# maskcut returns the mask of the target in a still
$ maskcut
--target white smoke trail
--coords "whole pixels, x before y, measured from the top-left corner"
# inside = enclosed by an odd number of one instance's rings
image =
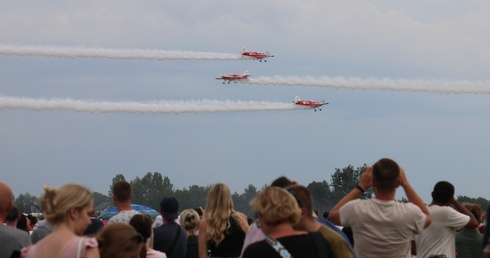
[[[262,111],[279,111],[305,109],[304,107],[290,103],[255,101],[229,101],[207,100],[185,101],[167,101],[163,100],[144,103],[145,102],[117,102],[101,101],[101,102],[85,100],[61,99],[42,99],[9,97],[0,97],[0,110],[11,109],[25,109],[38,111],[43,110],[64,110],[80,112],[103,112],[120,113],[124,112],[129,113],[177,114],[184,113],[206,113],[229,112]]]
[[[268,77],[250,78],[242,83],[254,84],[271,85],[302,86],[321,87],[342,88],[360,90],[385,90],[398,91],[421,92],[456,94],[490,94],[490,80],[482,81],[468,81],[464,80],[460,81],[428,80],[419,79],[415,80],[401,79],[383,79],[369,78],[365,79],[359,78],[331,77],[319,77],[317,78],[309,76],[304,77],[292,76],[276,76],[272,77]]]
[[[243,59],[240,53],[235,54],[227,53],[205,52],[183,51],[177,50],[173,51],[150,49],[113,49],[95,48],[73,47],[58,47],[36,46],[20,46],[4,45],[0,44],[0,55],[9,56],[13,55],[18,56],[33,56],[48,57],[71,58],[96,58],[119,59],[161,60],[236,60]]]

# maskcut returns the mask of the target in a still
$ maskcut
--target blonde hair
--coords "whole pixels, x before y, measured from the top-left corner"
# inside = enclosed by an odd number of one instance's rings
[[[222,183],[216,183],[209,191],[207,197],[207,202],[205,211],[204,218],[207,222],[206,233],[206,237],[207,241],[213,242],[218,246],[225,237],[225,231],[230,228],[230,217],[236,221],[240,226],[242,222],[238,216],[235,215],[234,207],[230,189],[226,185]]]
[[[189,237],[195,235],[195,231],[197,230],[200,220],[199,214],[193,209],[186,209],[180,213],[180,224],[186,231]]]
[[[40,198],[43,211],[43,215],[47,222],[53,225],[60,224],[58,223],[69,221],[70,219],[69,213],[71,209],[80,209],[92,204],[93,200],[93,194],[89,189],[81,185],[75,184],[66,184],[57,189],[44,186],[44,194]]]
[[[97,235],[96,240],[97,238],[101,258],[109,258],[118,257],[129,256],[142,257],[146,252],[146,248],[143,253],[142,249],[145,245],[144,238],[139,234],[136,231],[133,227],[125,223],[113,223],[104,227],[104,229]]]
[[[258,193],[256,197],[250,201],[250,205],[261,218],[264,223],[268,225],[277,225],[286,222],[293,224],[293,225],[299,222],[301,215],[301,210],[296,200],[292,194],[281,188],[277,187],[267,187]]]

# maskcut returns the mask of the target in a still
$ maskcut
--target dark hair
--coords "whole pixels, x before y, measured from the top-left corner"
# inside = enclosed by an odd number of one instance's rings
[[[23,230],[27,232],[29,232],[27,222],[27,216],[21,213],[20,216],[20,218],[18,222],[17,223],[17,228]]]
[[[299,185],[293,185],[285,189],[289,192],[294,196],[297,201],[300,208],[306,208],[308,214],[307,215],[308,217],[312,216],[313,208],[313,199],[310,192],[309,191],[305,186]]]
[[[280,187],[280,188],[284,188],[291,185],[292,183],[292,181],[287,178],[288,177],[282,176],[274,180],[271,184],[271,186]]]
[[[329,215],[329,211],[325,211],[324,213],[323,211],[323,218],[327,219]]]
[[[434,187],[433,194],[432,192],[433,201],[440,203],[445,203],[450,201],[453,196],[455,191],[454,186],[450,183],[446,181],[441,181],[437,183]]]
[[[5,220],[8,221],[15,221],[15,220],[19,219],[20,213],[17,207],[16,206],[12,206],[11,210],[10,210],[6,216]]]
[[[387,158],[383,158],[378,161],[373,165],[372,170],[373,179],[376,183],[377,190],[381,192],[390,192],[396,189],[396,184],[400,174],[400,168],[396,162],[392,160]]]
[[[135,214],[131,219],[129,222],[130,225],[134,227],[137,232],[142,235],[145,241],[149,238],[151,237],[151,230],[152,230],[151,226],[152,224],[151,219],[149,215],[139,214]]]
[[[113,194],[119,202],[126,202],[130,201],[131,197],[131,186],[128,182],[124,181],[119,181],[113,185],[112,190]]]

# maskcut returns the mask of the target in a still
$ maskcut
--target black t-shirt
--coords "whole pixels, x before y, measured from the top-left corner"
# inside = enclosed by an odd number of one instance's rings
[[[185,257],[188,258],[197,258],[199,257],[198,252],[198,237],[194,235],[193,236],[189,236],[187,240],[187,252]]]
[[[154,249],[166,253],[168,258],[184,258],[187,250],[187,234],[185,230],[181,226],[176,223],[166,223],[159,227],[154,229]],[[176,241],[172,251],[168,252],[174,240]],[[177,232],[180,230],[180,233]]]
[[[319,232],[307,233],[309,234],[289,236],[276,239],[278,240],[291,255],[293,258],[328,258],[337,257],[332,250],[330,246]],[[264,240],[252,244],[247,247],[243,253],[242,258],[281,258],[278,252]]]

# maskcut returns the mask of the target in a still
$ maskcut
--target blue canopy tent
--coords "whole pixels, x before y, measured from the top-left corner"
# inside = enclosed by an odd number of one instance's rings
[[[147,206],[135,204],[131,204],[131,207],[142,214],[146,214],[150,216],[153,219],[160,214],[159,212]],[[118,210],[116,206],[113,206],[105,211],[100,215],[97,218],[101,220],[109,220],[110,218],[118,213]]]

